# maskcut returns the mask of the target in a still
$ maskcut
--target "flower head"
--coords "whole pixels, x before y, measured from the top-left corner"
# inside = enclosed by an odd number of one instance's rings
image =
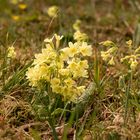
[[[73,25],[73,29],[77,31],[78,30],[80,30],[81,20],[77,19]]]
[[[52,6],[48,8],[47,12],[50,17],[55,18],[58,16],[59,7],[55,6]]]
[[[91,56],[92,54],[92,49],[91,45],[88,45],[87,42],[82,42],[81,46],[79,47],[80,51],[83,56]]]
[[[85,56],[90,56],[92,53],[92,49],[90,45],[89,45],[85,42],[76,42],[74,43],[70,42],[68,43],[68,47],[62,48],[60,46],[60,42],[62,38],[63,37],[56,34],[50,39],[45,39],[46,47],[42,49],[41,53],[35,55],[35,58],[32,67],[28,69],[27,73],[26,74],[27,78],[30,82],[30,85],[35,87],[39,87],[40,81],[42,80],[46,82],[47,83],[49,83],[53,93],[61,94],[64,98],[65,100],[76,101],[79,96],[85,91],[85,87],[83,84],[79,84],[78,82],[81,78],[84,79],[88,78],[88,71],[89,65],[88,67],[88,62],[85,58]]]
[[[28,7],[27,6],[26,4],[20,4],[18,5],[19,9],[24,10]]]
[[[69,42],[69,49],[68,54],[69,52],[69,57],[72,57],[78,53],[78,48],[79,50],[78,45],[77,47],[75,42],[74,44],[71,42]]]
[[[16,5],[19,1],[20,0],[10,0],[11,3]]]
[[[107,47],[111,47],[105,51],[101,51],[101,55],[102,59],[110,65],[115,65],[114,56],[116,55],[118,48],[115,43],[109,40],[105,41],[100,43],[100,44]]]
[[[54,36],[56,40],[56,48],[58,48],[60,44],[60,42],[63,37],[64,36],[60,36],[56,34],[54,34]]]
[[[128,40],[127,42],[126,40],[126,44],[128,45],[128,48],[131,48],[132,46],[132,40]]]
[[[20,16],[16,15],[12,15],[12,19],[15,21],[19,21],[20,20]]]
[[[109,40],[105,41],[99,43],[102,45],[108,47],[113,47],[117,45],[113,44],[115,43]]]
[[[77,41],[84,41],[88,40],[88,38],[87,34],[80,32],[82,31],[77,30],[74,34],[74,39]]]
[[[115,57],[111,57],[111,58],[108,63],[110,65],[115,65],[114,58]]]
[[[16,56],[15,48],[12,46],[8,48],[8,52],[7,57],[11,58],[15,58]]]
[[[121,59],[122,64],[123,62],[127,62],[127,64],[128,64],[131,71],[135,71],[138,65],[138,60],[140,56],[139,50],[140,52],[140,47],[139,47],[135,49],[133,48],[132,44],[133,44],[132,40],[129,40],[125,43],[127,44],[129,49],[130,49],[129,52],[129,54],[128,54],[122,58]]]

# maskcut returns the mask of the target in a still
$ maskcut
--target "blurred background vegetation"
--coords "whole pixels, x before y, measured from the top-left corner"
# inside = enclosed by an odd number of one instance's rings
[[[70,34],[73,32],[72,28],[72,24],[78,19],[82,20],[82,29],[88,33],[90,37],[90,39],[94,41],[98,41],[105,40],[110,37],[114,40],[118,41],[122,38],[130,36],[139,20],[139,10],[140,12],[139,4],[137,0],[82,0],[69,0],[65,2],[64,0],[39,0],[41,1],[35,0],[0,0],[0,17],[1,21],[0,26],[0,31],[1,29],[0,36],[1,40],[5,39],[4,34],[8,33],[10,38],[9,40],[13,42],[15,41],[23,46],[33,46],[33,44],[36,46],[40,46],[40,42],[46,37],[56,32],[62,34]],[[51,29],[49,29],[49,34],[47,34],[49,25],[51,21],[47,14],[47,8],[52,5],[56,5],[60,7],[60,16],[58,20],[53,20],[53,24],[51,25]]]

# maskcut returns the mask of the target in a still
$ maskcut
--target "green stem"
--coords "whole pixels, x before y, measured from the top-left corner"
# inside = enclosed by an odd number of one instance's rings
[[[129,84],[126,88],[126,97],[125,108],[124,121],[124,125],[126,125],[127,121],[128,107],[129,95],[130,89]]]
[[[52,130],[52,135],[53,133],[54,140],[58,140],[57,134],[54,126],[49,112],[48,113],[48,121]]]
[[[69,127],[70,129],[73,123],[73,121],[76,115],[77,108],[75,107],[74,111],[72,113],[68,122],[68,123],[64,128],[63,138],[61,139],[66,140],[67,140],[67,134]]]
[[[129,98],[132,87],[133,74],[132,70],[130,74],[130,79],[127,87],[126,88],[126,96],[125,109],[124,120],[124,124],[125,126],[127,122],[128,108],[129,102]]]

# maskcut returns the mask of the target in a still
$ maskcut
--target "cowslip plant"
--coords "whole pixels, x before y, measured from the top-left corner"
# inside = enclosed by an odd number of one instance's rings
[[[81,24],[81,20],[77,19],[73,25],[73,29],[75,30],[73,37],[75,38],[73,39],[80,42],[84,41],[87,41],[89,38],[87,34],[80,31],[82,30],[80,28]]]
[[[136,69],[138,65],[138,61],[140,56],[140,45],[139,47],[135,49],[133,48],[133,44],[132,40],[130,40],[126,42],[127,47],[127,51],[125,55],[124,53],[123,55],[124,56],[117,61],[123,64],[127,64],[129,66],[128,68],[129,70],[134,72]],[[117,54],[118,47],[117,46],[114,42],[108,40],[106,41],[100,43],[100,44],[107,47],[112,47],[110,48],[106,51],[101,51],[101,55],[102,59],[110,65],[115,65],[114,59]]]
[[[88,62],[86,59],[87,56],[91,56],[92,54],[92,47],[86,42],[76,42],[74,43],[70,42],[68,43],[68,47],[62,48],[60,46],[60,42],[63,36],[59,36],[56,34],[50,39],[45,39],[46,47],[42,49],[41,53],[35,55],[35,58],[32,67],[29,68],[26,74],[27,78],[30,82],[31,86],[39,88],[40,84],[49,84],[53,93],[60,94],[64,97],[64,100],[67,100],[75,102],[84,92],[86,87],[84,82],[81,85],[81,79],[87,79],[88,77],[88,66],[89,68]]]
[[[138,62],[140,54],[140,46],[135,49],[133,43],[133,42],[134,41],[130,40],[126,42],[127,46],[127,53],[123,55],[125,56],[121,58],[121,63],[126,64],[128,67],[128,74],[127,74],[129,78],[129,81],[127,85],[125,82],[123,82],[123,84],[125,88],[125,94],[126,98],[125,105],[124,122],[125,125],[128,121],[128,116],[129,116],[128,112],[128,108],[130,104],[132,108],[133,106],[134,111],[133,112],[133,118],[135,121],[135,109],[137,108],[134,108],[139,106],[136,105],[132,103],[137,102],[138,97],[137,94],[133,94],[138,92],[136,91],[138,90],[133,83],[134,83],[134,79],[137,67],[139,62]],[[122,81],[126,81],[125,80],[125,77],[122,77]],[[136,79],[135,82],[136,83],[137,83]]]
[[[106,51],[101,51],[101,55],[102,59],[110,65],[115,65],[114,56],[115,58],[118,48],[114,42],[108,40],[106,41],[100,43],[100,44],[107,47],[111,47]]]
[[[129,64],[129,68],[131,71],[135,71],[138,65],[138,61],[140,56],[140,45],[138,48],[134,49],[132,43],[133,43],[132,40],[130,40],[126,42],[128,49],[129,54],[127,55],[122,58],[121,57],[121,61],[122,63],[127,62]]]
[[[128,112],[129,105],[134,108],[137,107],[134,103],[135,101],[136,103],[139,97],[137,94],[139,90],[136,86],[137,85],[139,80],[136,80],[136,76],[140,75],[139,74],[138,68],[140,53],[140,45],[139,47],[135,46],[135,45],[132,40],[128,40],[126,43],[126,46],[127,48],[125,52],[121,51],[121,48],[118,54],[117,52],[118,50],[119,49],[116,44],[111,41],[109,41],[101,42],[100,44],[104,45],[102,46],[111,47],[106,51],[101,51],[101,55],[102,59],[110,65],[113,65],[115,70],[116,76],[117,79],[118,77],[118,89],[120,90],[121,94],[120,98],[121,97],[123,97],[122,101],[125,101],[123,102],[124,106],[124,124],[128,123],[127,122],[127,119],[129,115]],[[113,60],[114,57],[116,61]],[[135,111],[133,115],[135,116]],[[114,63],[117,62],[116,64]],[[116,67],[119,66],[118,68]],[[114,77],[115,79],[115,76]]]

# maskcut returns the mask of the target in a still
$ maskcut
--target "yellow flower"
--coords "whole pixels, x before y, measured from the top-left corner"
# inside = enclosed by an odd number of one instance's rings
[[[134,52],[135,54],[139,52],[140,50],[140,45]],[[139,54],[138,53],[138,55],[139,55]]]
[[[76,100],[77,96],[76,89],[72,87],[66,87],[68,88],[67,91],[68,91],[67,94],[67,99],[70,99],[72,101]]]
[[[37,81],[34,75],[35,74],[36,74],[33,67],[32,68],[28,68],[28,71],[26,73],[27,78],[30,82],[30,85],[35,86],[37,83]]]
[[[16,56],[15,48],[12,46],[8,48],[8,52],[7,57],[11,58],[15,58]]]
[[[21,16],[15,15],[13,15],[12,18],[13,20],[18,21],[19,21],[20,17]]]
[[[71,42],[69,42],[69,50],[68,51],[69,57],[73,57],[74,55],[78,53],[78,46],[77,48],[76,44],[74,44]]]
[[[77,88],[77,92],[79,96],[83,93],[85,92],[85,86],[80,86],[78,87]]]
[[[132,46],[132,40],[128,40],[127,42],[126,40],[126,43],[130,49]]]
[[[105,41],[104,41],[99,44],[103,45],[107,47],[112,47],[110,48],[106,51],[101,51],[101,55],[102,59],[108,63],[110,65],[115,65],[114,58],[115,54],[116,55],[118,48],[115,43],[109,40]]]
[[[131,54],[129,57],[128,55],[123,58],[121,58],[121,62],[125,62],[124,61],[131,58]]]
[[[16,5],[19,1],[20,0],[10,0],[11,3]]]
[[[80,30],[81,20],[77,19],[73,25],[73,29],[76,30]]]
[[[43,41],[46,43],[46,48],[49,48],[54,49],[54,45],[53,42],[54,36],[51,38],[47,38]]]
[[[56,34],[54,34],[54,36],[56,40],[56,48],[58,48],[60,44],[60,40],[64,37],[62,36],[60,36]]]
[[[36,54],[35,57],[37,59],[34,59],[33,65],[40,65],[46,61],[47,61],[48,57],[49,56],[44,55],[43,56],[41,52],[40,54]]]
[[[28,71],[26,73],[27,78],[30,82],[30,85],[34,87],[35,85],[35,88],[38,84],[39,79],[40,80],[42,75],[40,73],[40,67],[37,66],[35,67],[28,68]]]
[[[68,43],[69,47],[64,48],[60,50],[61,54],[60,58],[64,60],[68,60],[69,57],[75,57],[73,56],[79,53],[79,47],[81,43],[82,42],[78,42],[74,43],[70,42]]]
[[[51,38],[47,38],[43,41],[47,43],[52,43],[54,36]]]
[[[58,78],[54,78],[52,79],[51,80],[51,85],[59,85],[60,83],[60,79]]]
[[[114,58],[115,57],[111,57],[111,58],[108,63],[110,65],[115,65]]]
[[[107,53],[111,54],[115,53],[118,49],[117,47],[113,47],[109,49],[108,48]]]
[[[64,76],[68,76],[70,73],[69,69],[60,69],[59,71],[59,75],[60,74]]]
[[[80,42],[88,40],[88,38],[87,34],[83,33],[82,34],[79,30],[74,33],[74,38],[76,41],[80,41]]]
[[[98,44],[100,44],[107,47],[113,47],[117,45],[113,44],[115,43],[109,40],[105,41],[102,42]]]
[[[33,64],[36,65],[41,65],[43,63],[49,63],[53,60],[55,60],[57,56],[56,52],[52,49],[50,45],[48,43],[48,47],[43,49],[42,48],[42,53],[36,54],[35,57]]]
[[[49,70],[49,67],[45,64],[43,65],[41,65],[39,69],[40,78],[42,79],[46,79],[44,80],[48,81],[50,80],[50,76],[51,74]]]
[[[133,72],[136,68],[138,64],[137,60],[135,60],[131,62],[130,67],[132,71],[133,69]]]
[[[62,91],[62,87],[58,85],[51,85],[52,91],[55,93],[59,93],[59,95]]]
[[[82,44],[79,48],[82,55],[85,56],[91,56],[92,54],[92,49],[91,45],[88,45],[87,42],[82,42]]]
[[[133,72],[136,68],[138,64],[137,58],[140,56],[135,55],[131,54],[133,55],[128,55],[123,58],[121,58],[121,62],[127,61],[129,63],[130,67],[130,68]]]
[[[21,10],[25,10],[27,7],[27,5],[25,4],[19,4],[18,6]]]
[[[69,100],[73,102],[75,102],[75,101],[77,98],[77,91],[75,87],[71,87],[65,86],[62,88],[62,95],[64,96],[64,100]]]
[[[61,49],[60,59],[64,61],[69,59],[69,48],[68,47],[66,48]]]
[[[87,70],[79,69],[80,70],[76,69],[73,73],[73,77],[75,78],[79,78],[83,77],[84,78],[88,78],[88,74]]]
[[[67,87],[65,91],[64,90],[64,94],[66,90],[67,92],[65,93],[67,93],[65,97],[65,98],[70,100],[71,101],[76,103],[78,99],[85,91],[85,86],[77,86],[79,87],[75,86],[77,87]]]
[[[77,63],[73,61],[72,60],[69,64],[68,68],[72,71],[75,71],[77,68]]]
[[[80,62],[76,62],[76,61],[74,58],[71,62],[70,60],[68,67],[74,78],[79,78],[77,77],[81,78],[80,77],[88,78],[88,73],[86,69],[88,68],[88,66],[87,61],[82,60],[84,61],[78,60]]]
[[[78,63],[79,65],[82,69],[86,69],[89,68],[88,61],[86,60],[82,60],[84,61],[81,61]]]
[[[63,86],[61,95],[62,94],[64,96],[64,100],[68,99],[69,98],[70,100],[71,95],[70,90],[71,92],[71,87],[68,88],[65,84],[65,86]]]
[[[75,84],[77,83],[73,80],[71,79],[73,78],[68,78],[64,80],[64,83],[69,87],[71,87]]]
[[[47,12],[50,17],[55,18],[58,16],[59,7],[55,6],[52,6],[48,8]]]
[[[61,60],[56,62],[57,66],[57,67],[59,70],[64,68],[64,62]],[[66,69],[65,73],[67,71]]]

